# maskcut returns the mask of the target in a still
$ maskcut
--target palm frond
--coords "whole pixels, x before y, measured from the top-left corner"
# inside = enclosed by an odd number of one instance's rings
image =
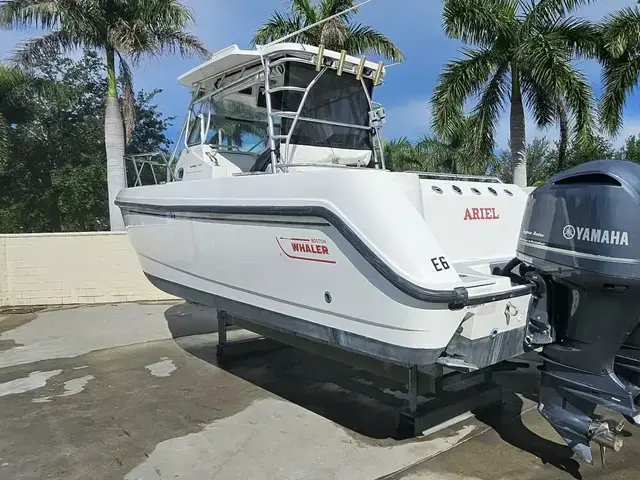
[[[572,58],[593,58],[597,56],[602,43],[598,25],[588,20],[574,17],[564,17],[550,23],[539,30],[539,34],[544,36],[549,39],[554,44],[561,44]],[[522,48],[527,48],[526,43]],[[537,36],[533,36],[534,42]]]
[[[125,1],[120,15],[123,19],[129,17],[132,22],[151,29],[157,28],[161,26],[186,27],[195,21],[195,15],[193,9],[187,7],[178,0],[136,0],[134,8],[129,7]]]
[[[59,22],[62,8],[59,1],[53,0],[5,0],[0,2],[0,27],[7,28],[35,27],[38,28],[52,28]]]
[[[627,7],[607,16],[602,23],[602,30],[604,47],[613,57],[617,57],[621,55],[632,47],[636,52],[640,41],[640,9],[631,7]]]
[[[523,12],[524,21],[523,22],[523,30],[528,31],[554,22],[558,19],[567,16],[579,8],[586,5],[597,2],[599,0],[540,0],[537,2],[530,0],[520,0],[520,6]]]
[[[416,149],[424,159],[424,168],[429,171],[445,173],[457,173],[456,165],[459,152],[455,147],[438,137],[425,135],[419,139],[416,145]]]
[[[610,60],[603,65],[602,78],[604,93],[601,99],[599,108],[600,122],[606,131],[613,135],[618,134],[623,123],[623,111],[629,94],[634,90],[638,83],[640,76],[640,56],[626,54],[618,58]]]
[[[317,22],[319,20],[317,12],[310,0],[291,0],[291,12],[300,16],[305,19],[305,25],[310,25]]]
[[[41,37],[28,40],[19,44],[13,52],[13,61],[18,64],[26,66],[36,66],[47,59],[58,55],[62,52],[73,50],[81,47],[84,43],[82,38],[76,37],[73,33],[66,30],[58,30],[45,35]]]
[[[526,107],[533,113],[536,123],[539,128],[544,128],[553,124],[555,119],[556,105],[556,101],[549,95],[549,91],[543,86],[537,83],[527,70],[520,70],[520,84]]]
[[[271,18],[256,31],[251,41],[251,45],[254,47],[260,44],[264,45],[277,39],[297,31],[304,27],[304,23],[302,17],[298,14],[293,14],[289,15],[278,12],[274,12]]]
[[[323,18],[325,18],[346,10],[354,6],[355,2],[354,0],[321,0],[319,8]],[[348,14],[345,14],[345,20],[347,20],[350,15],[354,14],[358,11],[358,7]]]
[[[459,39],[466,43],[487,47],[498,39],[509,40],[515,36],[517,5],[517,0],[445,0],[443,14],[445,32],[449,37]]]
[[[566,76],[563,80],[563,88],[566,92],[565,97],[566,104],[569,108],[572,114],[575,124],[573,131],[574,139],[577,144],[583,144],[592,140],[594,134],[595,124],[595,108],[592,89],[589,80],[584,74],[573,69],[567,69]]]
[[[492,77],[483,89],[478,102],[472,113],[471,117],[472,121],[470,125],[473,129],[473,140],[474,150],[488,153],[492,151],[495,145],[494,136],[499,120],[501,114],[504,110],[506,100],[509,94],[509,83],[507,75],[509,71],[509,64],[506,62],[498,65],[494,72]]]
[[[484,48],[482,49],[464,49],[463,52],[466,58],[453,61],[446,64],[444,70],[441,74],[431,99],[432,110],[433,114],[432,121],[432,127],[435,132],[443,136],[451,135],[453,131],[454,120],[459,118],[464,102],[469,96],[479,92],[482,87],[488,80],[499,66],[505,64],[508,60],[502,52]]]
[[[343,48],[353,55],[357,55],[369,52],[380,55],[388,59],[399,62],[405,59],[404,55],[396,45],[386,36],[370,27],[360,24],[349,25],[346,38],[342,48]]]
[[[517,53],[518,63],[527,74],[531,84],[535,84],[538,88],[529,94],[547,95],[548,99],[537,98],[536,103],[542,105],[552,103],[556,105],[564,98],[575,119],[575,133],[579,139],[591,138],[594,125],[594,105],[593,94],[590,83],[584,74],[576,70],[570,61],[570,54],[566,48],[566,42],[561,38],[551,35],[540,35],[527,42]],[[540,115],[538,120],[549,119],[544,108],[545,115]]]
[[[7,67],[0,65],[0,114],[4,116],[9,123],[17,123],[30,115],[30,109],[28,105],[33,104],[33,97],[40,96],[51,98],[61,103],[67,102],[71,99],[67,92],[60,84],[45,77],[36,76],[31,72],[18,67]]]
[[[126,52],[131,58],[135,65],[145,56],[150,56],[159,57],[165,54],[178,54],[184,58],[196,55],[202,58],[206,58],[211,54],[199,38],[180,29],[159,28],[154,31],[147,34],[143,41],[137,45],[125,44],[118,42],[116,38],[110,38],[110,44],[115,46],[116,50],[121,50]]]
[[[424,166],[422,160],[415,147],[405,136],[401,138],[385,141],[383,146],[386,168],[392,171],[424,170]]]
[[[193,20],[193,13],[175,0],[138,0],[138,6],[130,11],[126,8],[118,12],[118,16],[111,20],[105,33],[110,46],[137,61],[142,56],[150,54],[155,55],[178,53],[184,57],[196,54],[204,58],[210,54],[203,43],[195,36],[185,31],[187,27]]]

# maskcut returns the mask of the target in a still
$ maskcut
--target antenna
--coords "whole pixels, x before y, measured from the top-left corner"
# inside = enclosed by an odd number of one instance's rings
[[[365,0],[360,3],[356,4],[351,7],[321,20],[317,22],[285,36],[268,43],[261,48],[265,48],[293,37],[303,32],[312,28],[320,25],[328,21],[354,10],[372,1],[373,0]]]

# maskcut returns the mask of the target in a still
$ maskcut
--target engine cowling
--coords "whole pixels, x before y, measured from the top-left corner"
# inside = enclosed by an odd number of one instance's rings
[[[583,164],[559,173],[531,194],[526,207],[517,248],[517,256],[523,263],[523,270],[543,282],[548,294],[547,313],[555,341],[544,346],[541,355],[543,363],[539,396],[539,411],[553,426],[578,456],[592,464],[590,441],[596,441],[603,450],[608,447],[617,450],[623,445],[619,433],[623,424],[614,426],[594,416],[596,406],[601,405],[620,413],[634,424],[640,422],[636,401],[640,392],[640,331],[633,334],[640,322],[640,164],[621,160],[600,160]]]

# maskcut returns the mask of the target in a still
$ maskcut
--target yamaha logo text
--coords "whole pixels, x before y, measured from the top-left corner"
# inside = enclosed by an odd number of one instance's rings
[[[583,227],[575,227],[571,225],[566,225],[562,232],[564,237],[568,240],[576,239],[593,243],[609,244],[614,245],[629,246],[628,232],[624,231],[610,230],[606,230]]]

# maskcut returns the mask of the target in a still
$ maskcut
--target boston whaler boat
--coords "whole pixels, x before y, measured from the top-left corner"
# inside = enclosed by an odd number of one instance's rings
[[[312,341],[396,365],[419,368],[437,365],[464,371],[483,369],[543,346],[544,369],[539,410],[581,457],[591,462],[590,441],[619,450],[621,429],[592,415],[597,404],[615,408],[635,423],[637,388],[631,384],[637,363],[633,345],[620,351],[616,368],[628,373],[618,378],[613,371],[615,355],[640,318],[637,311],[620,326],[599,307],[589,312],[596,299],[583,293],[590,288],[600,288],[596,296],[622,298],[626,294],[613,278],[616,265],[632,276],[634,263],[607,263],[584,284],[580,270],[611,257],[637,258],[622,251],[637,240],[631,221],[608,234],[607,253],[599,257],[595,231],[602,218],[591,217],[585,201],[602,201],[602,191],[616,187],[608,174],[569,170],[529,196],[522,188],[490,178],[387,171],[379,132],[386,116],[383,108],[371,99],[387,73],[383,64],[314,46],[281,42],[251,50],[230,46],[179,78],[181,84],[194,90],[187,117],[168,169],[170,182],[126,188],[116,196],[132,243],[148,280],[165,292],[242,317],[249,329]],[[596,343],[601,331],[608,331],[607,351],[579,354],[587,343]],[[624,186],[618,195],[637,209],[638,192]],[[584,330],[576,313],[595,316]],[[565,212],[582,208],[580,224]],[[583,241],[590,244],[581,257],[572,257]],[[596,384],[589,375],[608,380]]]

